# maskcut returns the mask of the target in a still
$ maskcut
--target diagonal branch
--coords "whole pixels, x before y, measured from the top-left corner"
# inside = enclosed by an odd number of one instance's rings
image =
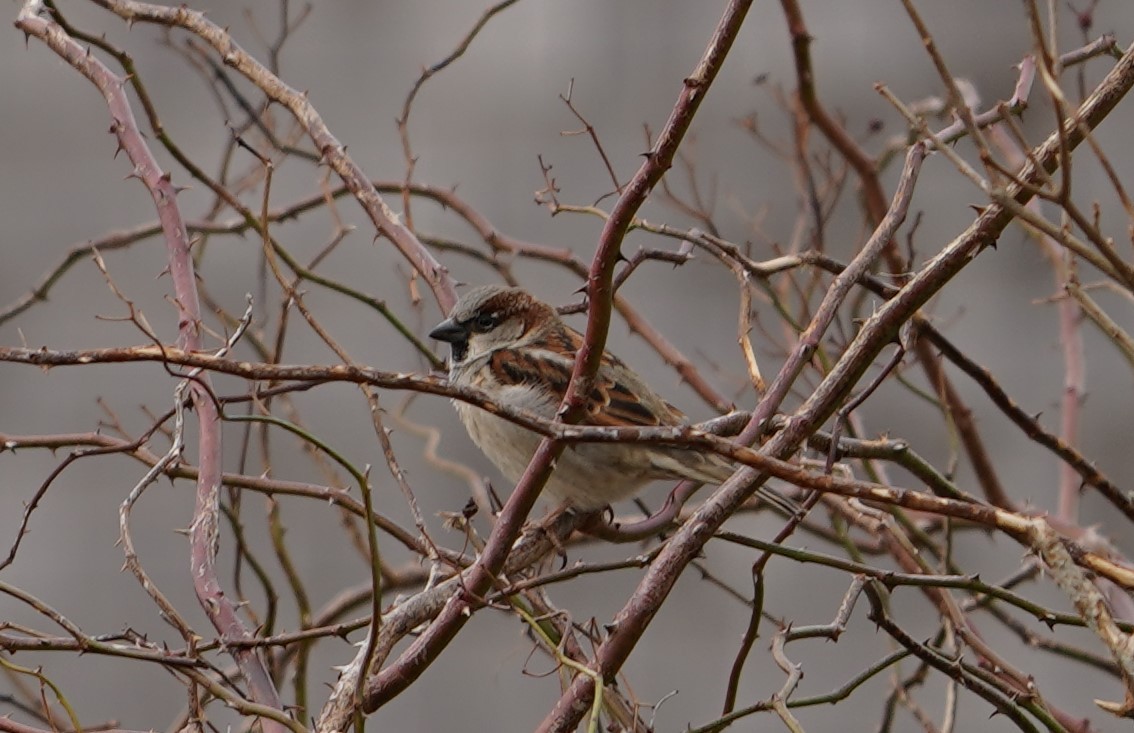
[[[621,195],[605,225],[590,270],[587,286],[590,310],[584,343],[577,355],[575,368],[559,415],[565,423],[577,422],[584,414],[586,394],[598,368],[609,329],[613,299],[612,279],[621,243],[637,211],[670,164],[700,104],[735,40],[751,0],[733,0],[726,10],[698,66],[686,80],[669,120],[642,166]],[[502,567],[512,545],[537,498],[565,444],[547,439],[543,440],[502,511],[477,563],[468,572],[468,581],[463,593],[450,599],[437,619],[397,660],[373,678],[367,686],[363,708],[369,712],[395,696],[420,676],[463,627]],[[345,705],[333,716],[325,714],[318,725],[320,730],[341,730],[347,719]]]
[[[791,455],[806,438],[826,420],[908,319],[1002,233],[1013,218],[1008,202],[1026,203],[1032,195],[1028,188],[1012,182],[1004,191],[994,192],[994,200],[960,236],[950,243],[864,324],[837,364],[786,424],[784,429],[762,447],[761,454],[781,458]],[[719,527],[768,478],[746,469],[722,485],[670,539],[611,625],[613,630],[598,648],[594,666],[605,682],[613,680],[683,571]],[[1129,49],[1071,119],[1064,120],[1039,148],[1020,174],[1021,180],[1034,186],[1058,167],[1061,156],[1082,142],[1087,131],[1094,129],[1134,86],[1134,48]],[[577,675],[539,729],[543,733],[573,731],[594,694],[592,677]]]
[[[355,196],[380,234],[387,237],[429,285],[442,311],[447,312],[456,301],[455,281],[411,231],[402,224],[397,214],[385,203],[359,165],[347,154],[344,146],[331,132],[305,94],[290,87],[236,43],[224,29],[208,20],[203,13],[183,6],[162,6],[128,0],[93,0],[99,5],[114,13],[129,23],[144,22],[185,29],[207,42],[222,58],[224,64],[237,70],[252,82],[271,99],[287,108],[308,134],[324,162],[330,166]]]

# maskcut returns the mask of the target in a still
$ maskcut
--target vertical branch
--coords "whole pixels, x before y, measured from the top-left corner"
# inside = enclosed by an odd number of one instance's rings
[[[615,265],[620,254],[622,242],[637,212],[651,191],[671,166],[676,152],[709,88],[716,77],[739,32],[752,0],[732,0],[724,12],[700,61],[692,74],[684,80],[682,90],[668,120],[639,169],[620,195],[604,225],[589,272],[586,287],[589,304],[588,320],[583,345],[577,355],[575,366],[562,410],[566,416],[581,414],[592,380],[597,372],[608,335],[614,296],[612,284]]]
[[[26,1],[15,24],[27,35],[36,37],[92,82],[105,97],[112,119],[111,131],[134,166],[131,175],[141,180],[153,198],[167,249],[168,270],[174,289],[174,302],[178,312],[178,348],[191,353],[202,349],[200,308],[187,231],[176,201],[177,192],[167,173],[163,173],[140,133],[123,87],[126,83],[55,24],[39,16],[45,6],[38,0]],[[219,491],[221,483],[221,441],[220,418],[207,373],[202,373],[190,382],[191,398],[198,417],[199,470],[193,520],[190,526],[190,568],[197,598],[222,639],[249,640],[253,637],[238,617],[236,608],[221,589],[215,564],[218,541]],[[261,659],[252,648],[236,646],[230,650],[248,684],[252,700],[264,706],[281,710],[279,695]],[[263,720],[264,730],[281,731],[285,728],[276,721]]]
[[[1057,300],[1060,345],[1063,357],[1064,377],[1060,405],[1060,438],[1066,445],[1076,445],[1080,436],[1080,421],[1085,395],[1086,370],[1085,349],[1082,331],[1082,314],[1073,298],[1065,296]],[[1057,511],[1060,519],[1067,522],[1078,522],[1080,496],[1083,483],[1074,467],[1062,460],[1059,464],[1059,475]],[[1071,253],[1061,253],[1047,235],[1037,235],[1050,258],[1057,288],[1070,286],[1075,276],[1075,261]]]

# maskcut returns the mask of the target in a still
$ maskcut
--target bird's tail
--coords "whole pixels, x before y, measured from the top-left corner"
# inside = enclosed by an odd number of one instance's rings
[[[662,473],[695,481],[719,485],[733,475],[741,466],[726,458],[717,454],[694,451],[686,449],[673,449],[681,453],[667,451],[658,453],[653,460],[655,467]],[[756,493],[762,500],[788,514],[794,514],[802,509],[798,503],[767,486],[761,486]]]

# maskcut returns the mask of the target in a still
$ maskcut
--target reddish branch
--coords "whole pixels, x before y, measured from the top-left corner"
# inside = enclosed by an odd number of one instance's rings
[[[121,89],[123,82],[87,55],[77,56],[74,41],[35,15],[38,3],[28,2],[19,26],[47,43],[101,88],[111,107],[116,134],[154,198],[167,243],[180,325],[177,348],[147,347],[66,352],[0,348],[0,360],[46,365],[149,361],[189,367],[194,405],[200,417],[201,468],[169,467],[198,478],[197,508],[192,528],[194,580],[207,611],[249,679],[253,697],[278,709],[279,701],[250,649],[261,643],[243,630],[217,583],[212,562],[216,539],[216,488],[235,479],[219,473],[219,402],[212,394],[205,369],[256,379],[354,382],[448,396],[470,402],[534,430],[546,438],[500,518],[484,552],[470,569],[392,609],[375,628],[378,668],[398,641],[431,619],[434,623],[389,667],[367,680],[362,708],[370,711],[415,681],[492,593],[512,593],[520,584],[501,589],[499,575],[517,566],[525,547],[513,544],[560,449],[576,441],[653,441],[716,452],[749,467],[719,489],[651,559],[646,575],[587,665],[611,683],[682,572],[719,527],[770,476],[807,488],[961,518],[999,529],[1027,546],[1036,546],[1040,523],[1012,510],[962,402],[945,379],[931,338],[918,343],[918,357],[955,418],[990,505],[953,496],[948,498],[820,473],[786,460],[832,415],[904,324],[922,322],[917,311],[1004,230],[1023,202],[1042,193],[1050,171],[1068,162],[1071,151],[1134,84],[1134,66],[1128,52],[1074,119],[1033,152],[1011,187],[992,190],[993,203],[982,211],[972,226],[902,288],[887,290],[888,302],[868,320],[816,391],[759,451],[745,446],[772,416],[816,350],[853,284],[866,282],[871,264],[883,250],[896,271],[906,269],[891,241],[906,211],[924,146],[912,147],[892,204],[886,209],[875,163],[819,104],[810,63],[807,30],[795,1],[783,0],[795,51],[802,107],[862,178],[869,219],[879,224],[869,243],[836,279],[767,396],[737,443],[690,428],[618,430],[571,426],[607,338],[612,308],[620,308],[614,271],[624,234],[633,223],[635,212],[669,167],[684,134],[739,29],[749,3],[731,2],[699,67],[688,80],[659,141],[610,214],[589,269],[563,250],[512,241],[466,215],[493,249],[560,261],[585,276],[590,309],[586,339],[559,422],[549,422],[493,402],[483,393],[455,388],[438,379],[353,367],[319,367],[261,364],[221,359],[202,352],[200,314],[185,230],[168,176],[162,176],[139,135]],[[234,67],[296,115],[326,160],[360,201],[375,224],[429,282],[444,310],[453,301],[452,283],[446,272],[387,208],[307,102],[251,58],[222,31],[194,11],[116,0],[95,0],[124,18],[185,27],[208,41]],[[1046,433],[1000,390],[991,377],[975,366],[967,370],[1010,417],[1131,515],[1131,501],[1071,447]],[[566,731],[577,725],[594,694],[595,677],[578,674],[541,729]],[[356,711],[346,674],[324,712],[320,727],[344,730]],[[1101,557],[1082,552],[1073,560],[1127,587],[1134,587],[1134,573]],[[968,638],[965,622],[939,592],[939,612],[949,615],[962,638],[998,668],[1007,666],[981,650],[979,637]],[[934,664],[963,683],[973,675],[933,651]],[[993,114],[966,118],[968,132],[1015,110],[1002,106]],[[727,402],[703,382],[693,386],[720,407]],[[263,479],[262,491],[277,491],[285,483]],[[665,341],[657,333],[652,341],[669,362]],[[121,447],[137,457],[144,453],[140,442]],[[890,551],[902,562],[914,562],[897,546]],[[400,538],[413,548],[417,539],[402,531]],[[1027,96],[1018,92],[1031,72],[1025,71],[1013,100]],[[406,181],[392,190],[419,192]],[[930,645],[912,642],[922,654],[930,653]],[[1082,228],[1069,202],[1059,200]],[[467,564],[469,558],[447,558],[455,564]],[[904,632],[891,622],[896,639]]]
[[[447,271],[387,205],[363,171],[346,152],[345,148],[331,132],[305,94],[290,87],[236,43],[224,29],[208,20],[203,13],[183,6],[171,7],[121,0],[93,0],[130,23],[141,22],[184,28],[207,42],[221,57],[225,65],[238,70],[270,98],[287,108],[308,134],[324,162],[330,166],[355,196],[380,234],[389,239],[431,288],[443,312],[447,312],[456,300],[455,283]]]
[[[869,222],[877,227],[886,212],[885,198],[876,162],[866,152],[828,112],[819,99],[809,53],[811,38],[797,0],[780,0],[791,38],[798,83],[798,96],[809,118],[850,165],[862,182],[864,207]],[[1003,499],[1004,494],[971,413],[936,362],[936,357],[925,344],[918,342],[913,347],[918,361],[956,419],[958,432],[965,437],[964,445],[986,495],[993,499]],[[892,241],[883,251],[890,272],[898,276],[910,268]]]
[[[798,96],[809,118],[850,165],[862,181],[864,205],[869,221],[879,222],[885,211],[883,191],[876,163],[819,101],[809,50],[811,38],[797,0],[780,0],[791,37],[798,83]],[[1011,504],[996,474],[993,461],[986,450],[972,413],[951,383],[927,344],[918,341],[913,347],[918,361],[952,415],[963,444],[986,496],[997,505],[1007,507]],[[935,136],[942,142],[952,142],[967,131],[975,132],[985,126],[1019,113],[1026,107],[1035,69],[1034,59],[1027,55],[1018,68],[1018,79],[1011,100],[975,118],[968,109],[960,110],[961,118]],[[1104,36],[1094,42],[1060,57],[1060,63],[1067,66],[1107,52],[1121,58],[1112,37]],[[885,249],[886,260],[891,272],[898,276],[909,268],[894,245]],[[942,75],[956,102],[961,100],[946,70]],[[926,31],[920,28],[924,39]]]
[[[1033,196],[1026,186],[1013,183],[996,195],[996,200],[984,209],[970,227],[916,274],[898,293],[867,320],[835,366],[794,415],[789,418],[783,431],[773,436],[761,450],[762,455],[787,457],[832,413],[906,321],[987,246],[995,241],[1014,218],[1006,201],[1025,203]],[[693,515],[669,541],[612,624],[613,630],[597,651],[594,668],[604,681],[611,681],[626,660],[686,565],[699,553],[714,531],[753,493],[762,480],[754,472],[743,471],[720,487]],[[1057,167],[1067,145],[1074,149],[1114,108],[1134,84],[1134,49],[1129,50],[1077,112],[1042,144],[1018,176],[1027,184],[1037,186]],[[541,726],[540,731],[570,731],[577,725],[594,694],[593,678],[579,674]]]
[[[42,5],[30,1],[21,9],[16,25],[28,35],[37,37],[95,85],[106,99],[112,119],[111,130],[134,166],[132,175],[142,181],[153,198],[167,248],[168,270],[173,285],[178,316],[178,346],[188,352],[202,349],[200,309],[187,232],[176,202],[176,191],[168,174],[163,173],[139,131],[125,89],[125,80],[118,77],[86,49],[63,32],[59,25],[39,17]],[[190,392],[198,418],[199,471],[193,520],[190,526],[190,570],[198,600],[222,638],[249,639],[253,636],[239,619],[235,606],[221,589],[214,562],[218,544],[219,489],[221,484],[221,455],[220,416],[211,395],[208,374],[201,374],[191,380]],[[255,652],[248,649],[233,649],[232,654],[248,684],[250,696],[255,703],[278,710],[282,708],[277,690],[261,660]],[[265,730],[283,731],[284,727],[276,721],[264,720]]]
[[[728,7],[698,67],[686,81],[674,110],[651,153],[619,198],[603,230],[587,282],[590,311],[585,336],[560,413],[565,423],[577,422],[583,416],[587,389],[598,368],[609,328],[613,297],[612,278],[623,238],[642,202],[670,165],[677,148],[735,38],[750,2],[733,1]],[[563,451],[564,443],[544,439],[502,511],[477,563],[471,570],[463,593],[451,598],[435,621],[398,659],[375,676],[367,686],[362,709],[371,711],[405,689],[430,665],[466,623],[499,572],[522,525],[530,513],[558,455]],[[347,720],[345,706],[333,711],[329,707],[319,725],[320,729],[341,729]]]

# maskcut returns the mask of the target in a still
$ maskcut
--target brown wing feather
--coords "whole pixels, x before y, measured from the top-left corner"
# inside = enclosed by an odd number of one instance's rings
[[[631,377],[622,362],[608,352],[604,352],[598,375],[587,397],[586,409],[589,416],[583,423],[600,426],[615,427],[647,427],[680,423],[684,416],[675,407],[653,395],[647,387]],[[568,386],[577,352],[582,344],[582,336],[570,328],[553,332],[555,337],[540,343],[541,348],[566,357],[569,361],[540,358],[539,353],[525,350],[503,349],[494,352],[489,361],[489,368],[501,384],[516,385],[534,382],[537,374],[553,391],[557,398],[561,400]],[[657,402],[656,407],[642,402],[642,395]],[[626,375],[620,380],[614,374]]]
[[[592,388],[587,406],[592,418],[588,422],[592,424],[613,427],[631,426],[648,427],[663,424],[654,410],[642,403],[637,395],[626,385],[609,378],[609,371],[605,375],[601,370],[597,379],[602,381]]]

